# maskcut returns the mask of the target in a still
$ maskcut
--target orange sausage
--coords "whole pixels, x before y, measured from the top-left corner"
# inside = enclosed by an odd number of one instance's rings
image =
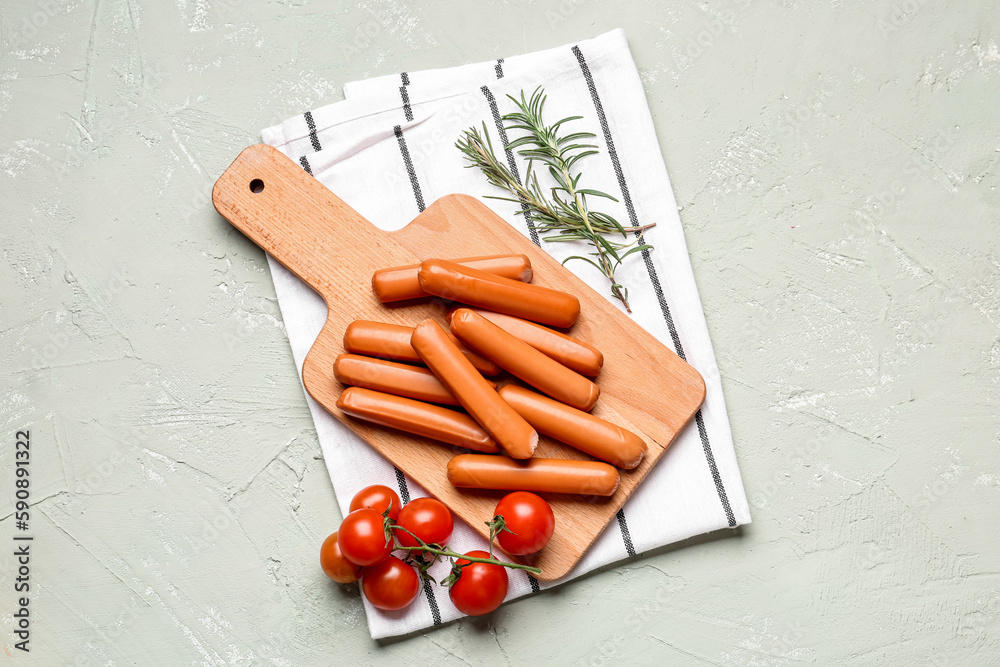
[[[375,272],[372,277],[372,287],[380,302],[385,303],[429,296],[420,287],[418,276],[419,264],[382,269]],[[510,279],[529,283],[533,277],[529,258],[525,254],[518,255],[499,255],[463,258],[452,260],[456,263]]]
[[[447,470],[448,478],[452,485],[459,488],[489,489],[610,496],[616,491],[620,480],[619,471],[614,467],[603,462],[562,459],[549,459],[535,458],[522,462],[503,456],[460,454],[450,459]]]
[[[516,385],[506,385],[498,394],[540,433],[547,435],[601,460],[626,469],[633,469],[639,465],[647,449],[646,443],[632,432],[588,413],[578,410]]]
[[[470,309],[455,310],[451,319],[451,330],[461,341],[515,376],[555,399],[580,410],[589,411],[595,404],[601,391],[594,383],[520,340]]]
[[[415,327],[412,337],[412,345],[427,365],[479,424],[514,458],[530,458],[538,443],[538,433],[504,401],[498,395],[460,352],[448,334],[434,320],[426,320]]]
[[[346,352],[377,358],[417,363],[423,362],[410,343],[413,327],[362,320],[356,320],[349,325],[345,331],[343,343]],[[491,376],[499,374],[500,368],[494,363],[485,359],[458,343],[457,339],[454,341],[462,352],[477,369],[482,374]]]
[[[425,292],[467,304],[557,327],[569,327],[578,319],[580,312],[580,302],[575,296],[556,290],[496,276],[489,273],[444,260],[434,259],[422,262],[418,274],[421,287]]]
[[[491,453],[500,451],[497,444],[477,423],[466,414],[435,405],[358,387],[348,387],[338,398],[337,407],[352,417],[477,451]]]
[[[405,364],[352,354],[340,354],[334,362],[334,373],[337,380],[346,385],[356,386],[427,402],[451,405],[460,405],[454,397],[427,368]],[[495,388],[495,383],[487,382]]]
[[[604,362],[604,356],[598,349],[583,341],[546,327],[523,319],[482,309],[473,309],[474,311],[514,336],[567,367],[585,376],[594,377],[599,374]],[[454,311],[446,314],[449,321]]]

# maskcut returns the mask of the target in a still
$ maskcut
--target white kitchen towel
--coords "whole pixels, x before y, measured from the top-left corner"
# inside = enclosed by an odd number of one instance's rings
[[[504,135],[500,116],[515,109],[508,95],[530,94],[541,85],[549,97],[544,111],[547,122],[573,115],[584,116],[563,129],[593,132],[601,153],[582,160],[585,186],[607,191],[620,201],[594,200],[593,205],[628,226],[657,225],[644,234],[654,250],[631,256],[617,274],[629,291],[633,319],[700,371],[708,384],[705,405],[565,581],[607,564],[696,535],[750,522],[749,510],[736,458],[717,366],[690,263],[679,216],[640,80],[621,30],[564,47],[450,69],[410,72],[347,84],[345,100],[295,117],[262,132],[264,142],[278,148],[378,227],[389,231],[403,226],[437,198],[453,192],[478,196],[499,194],[478,170],[470,169],[454,144],[465,128],[487,126],[496,148],[514,137]],[[368,484],[383,483],[398,489],[404,502],[427,493],[307,396],[341,511],[346,513],[353,495]],[[326,307],[320,298],[282,266],[268,258],[280,306],[298,369],[326,320]],[[408,633],[460,617],[444,589],[429,583],[416,603],[397,613],[382,612],[365,603],[371,636],[378,639]],[[516,205],[484,198],[486,204],[557,259],[586,252],[586,248],[540,241]],[[562,582],[541,584],[521,571],[511,571],[509,600]],[[604,295],[609,293],[607,278],[584,262],[571,261],[567,266]],[[484,541],[460,521],[449,544],[460,551],[487,547]],[[506,159],[523,176],[527,162],[507,151]],[[443,574],[441,563],[431,573]]]

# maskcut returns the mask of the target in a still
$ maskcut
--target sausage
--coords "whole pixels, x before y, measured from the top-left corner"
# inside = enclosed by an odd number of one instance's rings
[[[422,360],[409,343],[414,328],[405,326],[364,320],[356,320],[349,325],[345,331],[343,343],[346,352],[377,358],[416,363],[422,363]],[[453,340],[479,372],[492,377],[500,373],[500,368],[494,363],[485,359],[458,343],[457,339]]]
[[[382,269],[375,271],[372,277],[372,287],[380,302],[385,303],[429,296],[420,287],[417,274],[420,264]],[[496,275],[523,282],[530,282],[533,276],[530,260],[525,254],[516,255],[500,255],[462,258],[451,261]]]
[[[567,367],[585,376],[594,377],[599,374],[604,362],[604,356],[598,349],[583,341],[546,327],[523,319],[482,309],[473,309],[474,311],[514,336]],[[449,322],[454,310],[446,314]]]
[[[613,495],[619,485],[620,477],[616,468],[604,462],[561,459],[535,458],[525,461],[517,461],[501,455],[459,454],[449,461],[447,472],[448,478],[452,485],[458,488],[490,489],[609,496]]]
[[[555,399],[580,410],[589,411],[595,404],[601,392],[596,384],[525,343],[470,309],[461,308],[455,311],[451,319],[451,330],[461,341],[515,376]]]
[[[498,394],[540,433],[547,435],[601,460],[625,469],[633,469],[639,465],[647,449],[646,443],[632,432],[593,415],[581,411],[516,385],[505,385]]]
[[[334,362],[334,373],[337,380],[346,385],[356,386],[427,402],[451,405],[460,405],[454,397],[427,368],[352,354],[340,354]],[[495,383],[487,382],[495,388]]]
[[[489,273],[444,260],[434,259],[422,262],[417,276],[424,292],[467,304],[557,327],[570,327],[578,319],[580,312],[580,302],[575,296],[556,290],[496,276]]]
[[[345,413],[353,417],[406,432],[477,451],[491,453],[498,452],[499,448],[494,440],[467,414],[432,404],[358,387],[349,387],[338,396],[337,407]]]
[[[412,337],[412,345],[427,365],[470,414],[511,457],[518,458],[530,458],[538,443],[538,433],[504,401],[498,395],[460,352],[449,335],[434,320],[425,320],[415,327]]]

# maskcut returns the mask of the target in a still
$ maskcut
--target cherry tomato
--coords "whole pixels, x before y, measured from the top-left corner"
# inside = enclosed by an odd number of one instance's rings
[[[365,568],[361,583],[364,594],[370,603],[377,608],[384,610],[399,610],[409,605],[417,596],[420,589],[420,582],[419,577],[414,568],[393,556],[373,566]]]
[[[343,521],[339,529],[339,546],[344,556],[350,561],[361,566],[370,566],[385,560],[389,556],[394,545],[391,540],[387,542],[385,538],[382,515],[373,509],[361,508],[350,513]]]
[[[458,559],[457,565],[469,564],[462,568],[459,578],[451,587],[449,594],[453,603],[462,613],[473,616],[485,615],[498,608],[505,598],[508,590],[508,577],[505,567],[495,564],[470,562],[464,559]],[[469,551],[466,556],[489,558],[487,551]]]
[[[361,577],[361,567],[346,559],[340,549],[338,533],[334,532],[325,539],[321,547],[320,558],[320,564],[325,574],[333,581],[344,584],[355,582]]]
[[[453,530],[454,524],[451,512],[444,504],[433,498],[418,498],[405,505],[399,515],[398,524],[416,535],[427,544],[445,544]],[[410,535],[402,531],[395,531],[395,535],[400,544],[404,546],[418,546],[417,541]]]
[[[381,514],[391,505],[389,518],[397,521],[402,505],[398,494],[389,487],[382,485],[371,485],[358,492],[353,498],[350,505],[350,512],[365,507],[372,509]]]
[[[495,537],[499,545],[506,553],[513,555],[525,555],[535,553],[544,547],[550,540],[554,530],[555,522],[551,507],[544,499],[530,492],[519,491],[508,494],[497,504],[494,516],[500,515],[504,517],[506,527],[512,532],[502,531]]]

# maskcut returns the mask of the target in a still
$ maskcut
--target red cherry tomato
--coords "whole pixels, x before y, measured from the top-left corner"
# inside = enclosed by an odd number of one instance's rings
[[[391,505],[389,518],[397,521],[402,505],[399,496],[389,487],[382,485],[371,485],[358,492],[353,498],[350,505],[350,512],[366,507],[374,510],[381,514]]]
[[[485,615],[498,608],[505,598],[508,590],[508,577],[505,567],[495,564],[471,562],[460,558],[456,563],[460,565],[471,563],[462,568],[459,578],[450,588],[450,597],[453,603],[462,613],[473,616]],[[470,551],[465,555],[474,557],[489,558],[487,551]]]
[[[338,531],[340,548],[344,556],[350,561],[361,566],[370,566],[385,560],[390,554],[393,547],[392,541],[386,541],[384,532],[382,515],[373,509],[363,508],[350,513],[343,521]]]
[[[326,575],[335,582],[345,584],[357,581],[361,576],[361,567],[351,562],[344,557],[339,545],[338,533],[334,532],[325,539],[321,547],[320,558],[321,567]]]
[[[547,545],[554,531],[555,521],[551,507],[544,499],[530,492],[520,491],[508,494],[497,504],[494,516],[500,515],[504,517],[506,527],[512,532],[502,531],[495,537],[499,545],[506,553],[513,555],[525,555],[535,553]]]
[[[453,530],[454,524],[451,512],[444,504],[433,498],[418,498],[405,505],[399,514],[398,525],[412,532],[427,544],[445,544]],[[417,541],[410,535],[402,531],[395,531],[395,536],[401,545],[413,547],[418,545]]]
[[[399,610],[409,605],[417,597],[420,587],[419,577],[414,568],[393,556],[373,566],[365,568],[361,582],[361,586],[365,596],[372,605],[383,610]]]

